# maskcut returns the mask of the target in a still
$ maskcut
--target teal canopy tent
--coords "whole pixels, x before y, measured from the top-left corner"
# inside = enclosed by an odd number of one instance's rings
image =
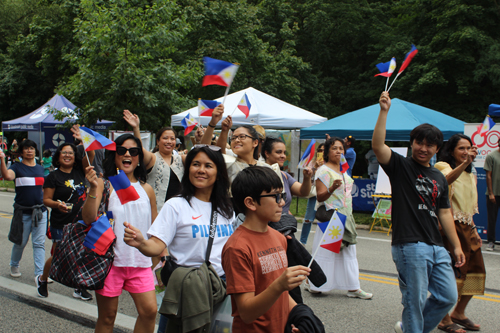
[[[463,133],[465,122],[437,111],[395,98],[394,98],[388,115],[386,141],[409,141],[411,130],[417,126],[424,123],[429,123],[437,127],[443,132],[444,138],[446,140],[456,133]],[[374,128],[379,114],[380,108],[379,104],[375,104],[337,117],[316,125],[309,127],[300,130],[300,139],[324,138],[326,133],[332,136],[337,136],[342,138],[350,135],[354,136],[357,140],[371,140]]]

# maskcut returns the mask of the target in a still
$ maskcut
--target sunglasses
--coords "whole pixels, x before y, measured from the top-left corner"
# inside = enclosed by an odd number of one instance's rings
[[[280,193],[264,195],[258,196],[261,197],[275,197],[276,202],[278,205],[281,201],[282,200],[286,201],[286,192],[281,192],[283,193]]]
[[[213,151],[220,151],[221,149],[221,147],[213,145],[203,144],[197,144],[192,147],[194,148],[201,148],[206,147],[212,150]]]
[[[128,148],[128,149],[122,146],[117,146],[116,149],[116,153],[121,156],[125,155],[127,151],[129,152],[130,156],[134,157],[139,155],[140,151],[140,148],[136,147]]]

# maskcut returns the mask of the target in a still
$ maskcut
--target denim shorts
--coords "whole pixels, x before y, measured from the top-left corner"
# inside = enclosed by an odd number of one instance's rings
[[[61,241],[63,236],[63,229],[57,229],[51,226],[50,225],[50,229],[52,240],[53,243],[57,243]]]

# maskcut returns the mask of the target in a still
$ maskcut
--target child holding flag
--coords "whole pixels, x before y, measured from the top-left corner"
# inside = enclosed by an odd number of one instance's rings
[[[112,212],[114,220],[113,230],[116,235],[116,242],[114,248],[115,256],[112,267],[105,281],[104,288],[96,291],[96,298],[98,309],[98,317],[96,325],[96,332],[112,332],[118,308],[118,301],[123,289],[129,292],[133,299],[138,312],[135,328],[145,332],[153,332],[154,328],[157,308],[151,259],[143,255],[136,249],[125,244],[123,222],[130,222],[145,234],[156,217],[157,213],[155,195],[152,187],[146,183],[146,171],[141,140],[129,134],[124,134],[116,139],[116,151],[106,151],[106,157],[103,164],[105,182],[97,176],[92,166],[86,169],[86,177],[90,184],[90,188],[82,212],[83,221],[88,225],[95,221],[99,213]],[[116,190],[110,187],[108,180],[117,175],[118,170],[126,175],[129,181],[128,188],[120,181],[120,189]],[[133,201],[127,201],[135,195],[130,195],[134,190],[139,198]]]
[[[348,168],[342,167],[348,163],[344,162],[345,144],[341,138],[333,137],[325,141],[324,156],[324,164],[315,173],[318,206],[316,216],[320,222],[330,221],[335,209],[346,217],[340,253],[336,253],[320,247],[315,258],[327,277],[327,282],[319,288],[312,285],[306,284],[306,289],[312,293],[317,293],[334,289],[348,290],[347,296],[364,299],[371,299],[373,295],[360,289],[358,261],[356,255],[357,232],[354,219],[352,215],[352,198],[351,193],[354,181],[346,172]],[[319,247],[323,232],[317,232],[314,239],[313,250]],[[343,230],[337,230],[340,234]]]

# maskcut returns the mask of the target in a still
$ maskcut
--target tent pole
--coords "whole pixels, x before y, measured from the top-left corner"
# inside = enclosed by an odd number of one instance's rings
[[[42,162],[43,153],[42,148],[42,133],[41,129],[42,127],[42,123],[40,122],[39,132],[40,146],[39,155],[40,153],[40,165]]]
[[[296,197],[297,201],[296,199],[296,214],[294,215],[298,215],[298,209],[299,201],[299,197]],[[299,139],[299,163],[300,161],[300,155],[301,157],[300,153],[301,145],[302,140]],[[297,169],[297,179],[299,179],[300,173],[299,174],[299,169]],[[298,162],[297,163],[298,165]]]

